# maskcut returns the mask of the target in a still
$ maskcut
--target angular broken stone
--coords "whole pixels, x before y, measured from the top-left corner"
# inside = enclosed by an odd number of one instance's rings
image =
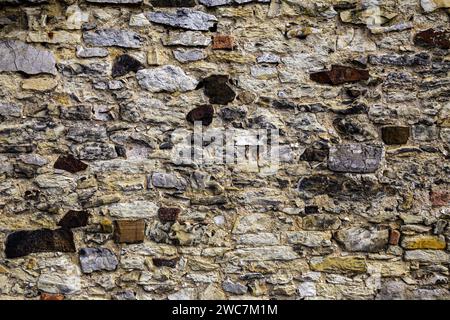
[[[72,155],[68,154],[70,155],[63,155],[59,156],[59,157],[54,164],[54,168],[67,171],[71,173],[77,173],[77,172],[86,170],[88,166],[87,164],[77,159]]]
[[[154,7],[193,7],[196,5],[195,0],[151,0],[151,5]]]
[[[86,44],[93,46],[105,47],[106,46],[114,46],[126,48],[141,48],[143,44],[143,39],[140,35],[135,32],[127,30],[111,29],[102,29],[98,30],[92,31],[87,31],[83,33],[83,38]]]
[[[101,57],[105,57],[109,55],[108,49],[104,48],[88,48],[80,46],[77,46],[76,55],[79,58],[88,58]]]
[[[248,287],[240,283],[231,281],[232,280],[228,279],[224,281],[223,280],[222,287],[224,291],[238,295],[242,295],[246,293],[247,293]]]
[[[114,159],[118,157],[117,151],[114,145],[105,143],[89,142],[82,145],[73,146],[73,151],[77,154],[80,159],[87,160],[105,160]]]
[[[27,90],[37,91],[44,92],[53,90],[58,84],[58,83],[55,79],[51,78],[38,77],[36,78],[25,79],[22,83],[22,89]]]
[[[236,94],[229,84],[229,76],[225,75],[212,75],[203,79],[200,85],[204,87],[204,91],[205,95],[209,98],[210,103],[214,104],[218,104],[225,105],[231,102],[236,98]]]
[[[374,173],[379,167],[382,155],[382,147],[373,145],[357,144],[342,144],[337,146],[331,146],[329,152],[328,166],[331,171],[339,172],[360,173]]]
[[[410,129],[409,127],[401,126],[386,126],[381,128],[382,138],[383,142],[389,145],[404,144],[406,144],[410,136]]]
[[[172,26],[173,27],[191,30],[204,31],[208,31],[214,28],[217,22],[217,18],[213,15],[207,14],[203,12],[187,9],[182,8],[177,10],[176,13],[168,12],[150,12],[146,14],[148,20],[154,23]]]
[[[112,77],[116,77],[123,76],[130,72],[131,71],[136,72],[144,67],[143,66],[137,59],[136,59],[126,54],[125,54],[116,58],[113,65],[112,70]]]
[[[140,86],[145,89],[152,92],[185,92],[193,90],[197,87],[198,81],[194,78],[188,76],[179,66],[168,65],[151,69],[139,70],[136,74],[136,78]]]
[[[55,58],[51,52],[46,50],[42,50],[34,47],[21,41],[15,40],[5,40],[0,42],[0,72],[8,71],[17,72],[23,72],[32,75],[43,73],[57,75],[56,65],[55,67],[56,62]]]
[[[203,126],[207,126],[211,124],[213,119],[214,113],[214,109],[212,106],[208,105],[204,105],[196,108],[192,110],[187,114],[186,118],[188,122],[194,123],[197,121],[201,121]]]
[[[206,47],[210,45],[212,41],[211,37],[203,35],[201,32],[195,31],[186,31],[182,32],[178,31],[169,31],[167,38],[163,39],[163,44],[166,46],[175,46],[198,47]]]
[[[58,223],[58,226],[68,229],[82,227],[86,226],[88,222],[88,220],[90,216],[89,212],[85,211],[81,211],[69,210],[64,216]]]
[[[375,56],[377,55],[369,55],[369,63],[375,65],[384,65],[407,66],[422,66],[430,64],[431,58],[428,53],[422,52],[424,53],[412,54],[406,54],[402,55],[396,54],[390,54]]]
[[[277,64],[281,63],[281,59],[278,55],[270,53],[263,53],[263,54],[257,57],[257,63],[261,63],[261,64],[265,63],[270,64]]]
[[[72,231],[65,229],[49,230],[51,229],[39,229],[41,230],[25,231],[19,231],[9,234],[6,240],[5,247],[5,254],[7,259],[26,256],[32,253],[49,252],[75,252],[75,244],[74,244]]]
[[[117,268],[119,261],[115,254],[110,250],[106,248],[83,248],[79,250],[79,255],[80,265],[83,273],[91,273],[97,271],[113,271]]]
[[[446,31],[437,31],[433,29],[428,29],[417,33],[414,37],[414,44],[419,46],[446,49],[450,49],[450,32]]]
[[[151,179],[153,187],[176,189],[181,190],[185,190],[187,186],[187,181],[182,178],[180,178],[173,174],[167,173],[160,173],[156,172],[152,174],[152,179]]]
[[[145,221],[141,219],[142,220],[115,220],[115,227],[114,238],[117,243],[138,243],[144,241],[145,235]]]
[[[311,270],[316,271],[331,273],[365,273],[367,270],[367,265],[364,257],[349,256],[337,257],[332,257],[316,257],[312,258],[310,262],[310,266]]]
[[[343,230],[339,230],[335,235],[336,240],[342,244],[347,251],[353,252],[357,251],[366,252],[377,252],[386,249],[389,239],[389,229],[382,230],[378,230],[366,228],[354,227],[356,228],[352,228]]]
[[[179,258],[168,259],[158,258],[154,258],[152,259],[154,266],[159,267],[164,267],[175,268],[179,260]]]
[[[310,79],[321,84],[338,85],[346,83],[356,82],[370,79],[369,78],[369,71],[361,69],[337,65],[333,65],[331,71],[323,71],[310,74]]]
[[[109,214],[113,217],[129,219],[132,218],[150,218],[156,216],[158,208],[157,204],[151,201],[141,200],[136,200],[132,202],[124,202],[113,204],[108,207]]]
[[[161,222],[165,223],[170,222],[174,222],[177,220],[178,216],[181,211],[181,209],[177,208],[172,208],[161,207],[158,211],[158,216]]]
[[[251,3],[270,3],[271,0],[199,0],[199,3],[204,5],[208,7],[213,7],[227,5],[237,5]]]

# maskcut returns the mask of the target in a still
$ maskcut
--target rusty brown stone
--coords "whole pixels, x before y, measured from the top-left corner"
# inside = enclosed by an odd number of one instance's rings
[[[77,159],[72,155],[66,155],[68,156],[61,155],[54,164],[54,168],[63,170],[67,171],[71,173],[77,173],[77,172],[85,170],[88,166],[87,164]]]
[[[233,37],[229,35],[215,35],[214,37],[213,35],[213,40],[212,49],[215,50],[233,50],[235,46],[235,42]]]
[[[83,227],[87,225],[90,214],[86,211],[79,211],[69,210],[65,215],[58,223],[59,226],[70,229],[73,228]]]
[[[45,293],[41,293],[40,298],[40,300],[53,301],[59,301],[64,300],[64,295],[62,294],[55,294]]]
[[[193,123],[196,121],[201,121],[203,126],[207,126],[211,124],[213,119],[214,113],[214,109],[212,106],[208,105],[204,105],[196,108],[192,110],[188,113],[186,117],[187,121]]]
[[[175,268],[179,260],[179,258],[168,259],[160,258],[153,258],[153,264],[157,267],[166,267]]]
[[[392,245],[398,245],[400,238],[401,234],[400,231],[399,231],[395,229],[391,229],[390,231],[389,238],[389,244]]]
[[[450,203],[450,191],[446,190],[433,190],[430,194],[430,200],[432,204],[433,207],[446,206]]]
[[[174,222],[177,220],[178,216],[181,211],[181,209],[177,208],[165,208],[161,207],[163,208],[159,208],[158,212],[158,216],[162,223],[170,222]]]
[[[450,32],[446,31],[437,31],[431,28],[421,32],[417,33],[414,37],[414,44],[418,46],[425,47],[435,47],[443,49],[450,49]]]
[[[117,243],[138,243],[144,241],[145,233],[145,221],[141,219],[142,220],[115,220],[115,229],[114,238]]]
[[[65,229],[49,230],[51,229],[40,229],[31,231],[25,230],[14,232],[8,235],[5,246],[5,254],[7,259],[25,256],[32,253],[47,252],[75,252],[75,244],[74,244],[72,231]]]
[[[356,68],[337,65],[333,65],[330,71],[323,71],[310,74],[310,79],[321,84],[338,85],[352,82],[356,82],[369,79],[369,71],[361,69],[356,69]]]
[[[401,126],[386,126],[381,128],[382,138],[383,142],[388,145],[405,144],[406,144],[409,138],[410,134],[410,129],[409,127]]]

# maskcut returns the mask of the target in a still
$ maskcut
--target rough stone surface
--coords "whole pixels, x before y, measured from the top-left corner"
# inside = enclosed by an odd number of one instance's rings
[[[443,0],[0,0],[0,247],[0,299],[25,300],[152,300],[181,299],[344,300],[416,299],[449,300],[450,180],[450,118],[449,1]]]

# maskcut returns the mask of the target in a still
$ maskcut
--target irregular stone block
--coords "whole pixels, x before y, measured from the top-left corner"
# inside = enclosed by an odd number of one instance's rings
[[[37,282],[37,289],[44,292],[54,294],[59,294],[70,295],[79,293],[81,290],[81,285],[80,272],[77,266],[72,264],[63,266],[63,271],[56,271],[51,269],[47,271],[43,271],[40,275]]]
[[[18,157],[23,163],[38,166],[43,166],[47,164],[48,163],[47,159],[37,154],[23,154]]]
[[[135,32],[127,30],[111,29],[101,29],[94,31],[87,31],[83,33],[83,38],[86,44],[93,46],[105,47],[110,46],[114,46],[126,48],[141,48],[143,44],[144,39],[140,35]]]
[[[194,78],[188,76],[179,66],[168,65],[151,69],[139,70],[136,74],[136,79],[141,87],[151,92],[185,92],[193,90],[197,87],[198,81]]]
[[[363,173],[371,173],[376,171],[379,167],[382,155],[382,147],[373,145],[353,144],[343,144],[336,146],[331,146],[330,149],[328,162],[328,166],[330,170],[338,172]]]
[[[397,54],[383,55],[375,56],[377,55],[369,55],[369,63],[375,65],[383,65],[406,66],[424,66],[429,65],[431,61],[431,56],[427,53],[420,53],[416,54],[407,54],[401,55]]]
[[[230,86],[229,83],[229,76],[225,75],[212,75],[203,79],[200,84],[199,87],[203,86],[205,95],[209,98],[209,102],[212,104],[218,104],[225,105],[231,102],[236,98],[236,94]]]
[[[101,3],[118,4],[138,4],[142,2],[142,0],[87,0],[87,2],[94,3]]]
[[[109,206],[108,209],[109,213],[112,217],[123,218],[149,218],[157,216],[158,207],[156,203],[150,201],[140,200],[131,202],[127,203],[117,203]]]
[[[42,50],[20,41],[16,40],[5,40],[0,42],[0,72],[6,71],[21,72],[32,75],[43,73],[57,75],[56,65],[55,67],[56,62],[55,58],[51,52],[46,50]]]
[[[154,23],[172,26],[173,27],[192,30],[197,31],[208,31],[214,28],[217,22],[217,18],[213,15],[207,14],[203,12],[199,11],[195,11],[190,9],[178,9],[176,13],[166,12],[150,12],[146,14],[148,20]]]
[[[0,145],[0,153],[29,153],[33,152],[34,147],[30,144],[22,144],[18,145],[6,144],[2,144],[4,145]]]
[[[95,125],[93,125],[88,127],[84,126],[71,126],[68,130],[66,136],[67,139],[80,143],[91,141],[94,142],[104,141],[108,138],[106,128],[107,127]]]
[[[291,232],[287,232],[287,239],[288,243],[300,245],[313,248],[318,247],[327,247],[331,246],[331,232],[307,231],[293,231]]]
[[[180,190],[185,190],[187,186],[187,182],[182,178],[180,178],[173,174],[165,173],[160,173],[156,172],[152,174],[152,184],[154,187],[163,188],[168,188],[172,189],[172,188]]]
[[[414,44],[419,46],[446,49],[450,49],[450,32],[444,31],[437,31],[433,29],[428,29],[417,33],[414,37]]]
[[[426,263],[444,263],[448,264],[450,261],[450,255],[447,253],[443,251],[439,250],[407,250],[409,251],[405,251],[404,258],[407,261],[414,261]]]
[[[115,229],[114,238],[117,243],[136,243],[143,242],[145,237],[145,220],[115,220]]]
[[[86,48],[81,46],[77,46],[76,52],[76,56],[79,58],[90,58],[101,57],[105,57],[109,55],[108,49],[104,48]]]
[[[175,268],[179,260],[179,258],[168,259],[160,258],[153,258],[152,261],[153,261],[153,265],[157,267],[164,267]]]
[[[205,36],[201,32],[193,31],[187,31],[181,32],[169,31],[167,38],[162,39],[165,46],[174,46],[197,47],[206,47],[210,45],[212,41],[211,37]]]
[[[60,108],[60,115],[61,119],[72,120],[89,120],[91,119],[93,115],[92,106],[84,105],[78,105],[76,106],[72,106],[68,107],[62,106]]]
[[[446,206],[450,203],[450,191],[448,190],[432,190],[430,193],[430,200],[432,204],[433,207]]]
[[[189,112],[186,117],[187,121],[188,121],[194,124],[197,121],[201,121],[203,126],[209,126],[212,122],[214,114],[214,109],[213,107],[209,105],[204,105],[206,106],[201,106],[194,109]]]
[[[343,230],[339,230],[335,235],[336,240],[342,244],[346,250],[352,252],[356,251],[369,252],[377,252],[386,249],[388,243],[389,237],[389,229],[382,230],[354,227],[356,228],[352,228]]]
[[[40,300],[51,301],[61,301],[65,298],[63,294],[57,294],[41,293],[40,298]]]
[[[143,68],[143,66],[139,61],[132,57],[126,54],[125,54],[116,58],[113,65],[112,70],[112,76],[115,77],[123,76],[130,72],[131,71],[136,72],[141,69]]]
[[[175,59],[182,63],[194,62],[197,61],[205,59],[207,57],[205,52],[203,50],[197,49],[176,49],[178,50],[173,50],[173,54]]]
[[[73,151],[77,154],[80,159],[87,160],[105,160],[117,158],[118,156],[115,146],[107,143],[88,142],[82,145],[73,146]]]
[[[450,8],[450,0],[421,0],[421,5],[424,11],[427,12],[432,12],[438,9],[445,8]]]
[[[154,7],[195,7],[196,3],[195,4],[195,0],[151,0],[151,5]]]
[[[421,235],[415,236],[407,236],[402,239],[401,246],[406,249],[429,249],[442,250],[446,248],[446,242],[444,236]]]
[[[231,281],[232,280],[228,279],[224,281],[223,280],[222,286],[223,290],[230,293],[238,295],[242,295],[248,292],[248,287],[240,283]]]
[[[91,273],[97,271],[102,271],[104,270],[108,271],[112,271],[116,270],[119,262],[115,254],[110,250],[106,248],[83,248],[79,250],[79,256],[80,264],[83,274]]]
[[[346,256],[344,257],[325,257],[327,258],[316,257],[312,258],[310,262],[310,266],[311,270],[330,273],[365,273],[367,270],[367,266],[364,257]]]
[[[174,222],[177,220],[178,216],[181,211],[181,209],[177,208],[168,208],[162,207],[158,209],[158,216],[161,222],[165,223],[170,222]]]
[[[288,261],[293,260],[298,258],[298,256],[293,250],[290,246],[268,246],[266,247],[250,247],[240,248],[233,251],[227,252],[225,255],[225,259],[241,259],[241,261]]]
[[[369,71],[361,69],[337,65],[333,65],[331,71],[323,71],[310,74],[310,79],[321,84],[338,85],[346,83],[358,82],[359,81],[368,80],[370,76]]]
[[[212,7],[228,5],[238,5],[250,3],[270,3],[270,0],[199,0],[199,3],[204,5],[207,7]]]
[[[6,240],[5,247],[5,254],[8,259],[26,256],[32,253],[49,252],[75,252],[75,245],[73,239],[73,235],[71,231],[66,229],[58,229],[56,230],[44,229],[28,231],[19,231],[9,234]]]
[[[58,84],[56,80],[51,78],[32,78],[28,79],[25,79],[22,83],[22,89],[26,90],[30,90],[42,92],[50,91],[57,87]]]
[[[409,127],[399,126],[386,126],[381,128],[382,138],[383,142],[389,145],[404,144],[406,144],[410,136],[410,129]]]
[[[62,228],[69,229],[75,228],[82,227],[86,226],[88,224],[88,220],[90,216],[89,212],[85,211],[81,211],[69,210],[64,216],[58,223],[58,226],[61,226]]]
[[[68,155],[64,156],[64,155],[59,156],[55,163],[53,167],[56,169],[64,170],[69,172],[71,173],[75,173],[86,170],[88,166],[87,164],[77,159],[72,155]]]
[[[389,243],[390,245],[394,245],[394,246],[398,245],[400,238],[401,234],[400,231],[393,229],[391,231],[390,229]]]

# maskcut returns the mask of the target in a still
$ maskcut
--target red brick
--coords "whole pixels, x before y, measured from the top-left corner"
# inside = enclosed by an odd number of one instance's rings
[[[398,245],[401,234],[400,231],[393,229],[390,230],[389,240],[389,244],[392,245]]]
[[[212,49],[215,50],[233,50],[235,46],[234,39],[234,37],[227,35],[217,35],[213,36],[213,42]]]
[[[40,298],[40,300],[55,301],[65,300],[64,299],[64,295],[62,294],[55,294],[45,293],[41,293]]]

